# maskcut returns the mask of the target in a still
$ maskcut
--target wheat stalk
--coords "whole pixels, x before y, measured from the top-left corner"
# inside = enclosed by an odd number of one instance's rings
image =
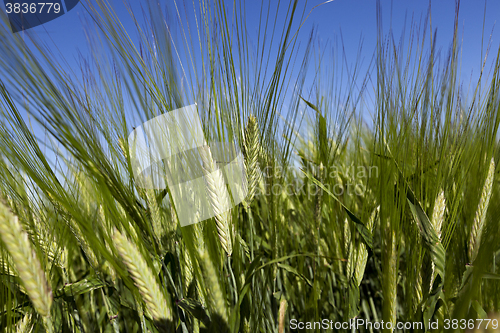
[[[468,251],[470,263],[474,261],[477,255],[479,247],[488,208],[492,192],[493,182],[494,178],[495,164],[494,160],[492,157],[490,164],[487,176],[480,199],[473,223],[471,234],[470,233],[469,247]]]
[[[2,203],[0,203],[0,236],[12,258],[18,273],[20,280],[36,311],[43,317],[49,317],[51,306],[53,301],[51,288],[48,284],[45,273],[42,269],[30,242],[28,235],[23,229],[17,217]]]
[[[222,246],[225,252],[230,256],[232,253],[232,240],[230,226],[230,211],[226,210],[229,202],[228,194],[223,176],[221,170],[217,168],[213,159],[210,148],[208,146],[200,147],[200,153],[202,160],[204,177],[209,201],[214,211],[218,235]]]
[[[108,237],[110,236],[110,232],[111,228],[107,223],[105,212],[103,207],[101,203],[98,210],[100,224],[104,227],[102,229]],[[108,261],[104,261],[103,265],[102,266],[103,271],[109,275],[114,285],[115,283],[116,286],[117,280],[117,273],[113,265]],[[105,240],[104,244],[107,250],[112,254],[112,250],[109,244]]]
[[[382,311],[384,321],[391,322],[393,328],[395,327],[397,306],[397,279],[398,273],[397,266],[398,262],[397,245],[397,238],[394,230],[390,230],[390,221],[387,221],[385,225],[386,229],[383,241],[384,243],[384,248],[382,268],[383,279],[382,292],[384,296],[384,303]]]
[[[195,238],[195,243],[194,243],[197,253],[201,253],[205,251],[206,246],[204,241],[203,238],[203,225],[198,223],[193,225],[194,236]],[[196,286],[198,293],[200,301],[204,306],[206,305],[206,301],[202,291],[202,286],[200,281],[196,280]],[[189,253],[186,253],[189,259],[191,259],[187,264],[187,265],[191,265],[190,268],[192,272],[194,272],[194,268],[192,267],[192,263],[195,259],[196,258],[191,258]]]
[[[97,257],[84,236],[80,227],[77,223],[73,221],[74,222],[69,224],[69,225],[77,241],[82,249],[88,260],[91,267],[98,273],[99,261]]]
[[[161,320],[172,320],[172,312],[151,270],[135,245],[119,232],[115,229],[113,237],[116,247],[124,262],[134,282],[143,298],[147,308],[154,319]]]
[[[183,278],[185,289],[186,295],[193,280],[196,284],[196,288],[198,292],[200,303],[204,306],[206,305],[206,301],[204,296],[202,292],[202,288],[201,283],[198,279],[195,280],[195,272],[193,264],[197,260],[196,255],[202,253],[205,249],[205,245],[203,237],[203,223],[195,223],[190,226],[193,233],[193,241],[192,243],[194,247],[195,253],[190,253],[184,241],[181,244],[181,256],[183,260],[181,260],[181,267],[183,274]],[[172,224],[177,224],[178,219],[176,213],[172,208],[171,213],[171,218]]]
[[[180,260],[183,279],[184,285],[185,286],[184,291],[187,294],[189,287],[193,281],[194,277],[194,268],[192,262],[191,256],[186,246],[184,241],[180,243],[180,254],[181,260]],[[171,224],[177,224],[177,216],[173,208],[170,212],[171,214]],[[195,234],[193,243],[196,249],[198,235]],[[192,228],[199,225],[199,223],[191,225]]]

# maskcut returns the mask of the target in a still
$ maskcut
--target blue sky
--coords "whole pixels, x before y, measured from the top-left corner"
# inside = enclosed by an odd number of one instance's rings
[[[302,45],[306,44],[311,28],[315,28],[318,42],[322,47],[343,44],[347,65],[354,66],[360,43],[362,40],[361,65],[361,78],[365,72],[375,50],[377,38],[376,11],[376,0],[336,0],[319,6],[323,1],[308,1],[306,7],[306,14],[314,8],[305,22],[298,37]],[[481,41],[484,23],[484,52],[491,36],[490,65],[500,44],[500,34],[497,29],[493,30],[500,8],[500,1],[462,0],[460,5],[459,20],[459,34],[461,38],[461,78],[466,88],[470,80],[477,80],[481,62]],[[55,61],[64,58],[72,69],[77,71],[78,65],[77,59],[79,54],[89,55],[84,29],[90,18],[80,3],[68,13],[52,21],[29,30],[30,35],[36,34],[39,40],[47,44],[54,56]],[[395,39],[399,38],[406,23],[407,31],[412,18],[417,25],[424,24],[429,6],[429,1],[381,0],[384,33],[386,34],[392,29]],[[455,12],[455,0],[436,0],[431,2],[431,14],[432,30],[437,29],[437,49],[442,51],[444,57],[452,41]],[[257,40],[257,23],[260,18],[260,1],[246,1],[246,16],[251,40]],[[110,0],[118,16],[127,30],[134,31],[134,25],[122,0]],[[146,1],[132,1],[132,10],[140,17]],[[227,2],[227,6],[231,6],[232,0]],[[310,85],[311,81],[306,81],[306,86]]]
[[[351,58],[355,59],[360,39],[363,39],[363,56],[368,62],[376,46],[376,0],[335,0],[314,9],[303,26],[299,39],[305,42],[313,25],[322,44],[340,37],[342,33],[346,54]],[[462,76],[467,77],[479,71],[481,56],[481,38],[484,18],[485,38],[484,45],[486,46],[491,33],[492,41],[492,51],[495,52],[500,42],[500,34],[498,28],[491,32],[500,11],[500,1],[491,0],[486,3],[486,13],[484,0],[462,0],[460,5],[459,32],[463,40]],[[84,21],[88,17],[81,3],[71,11],[55,20],[31,29],[30,33],[36,33],[39,39],[48,43],[55,53],[60,53],[72,65],[76,64],[72,61],[77,55],[78,50],[87,53],[84,31]],[[424,19],[430,4],[424,0],[413,1],[401,0],[395,1],[381,0],[384,32],[388,32],[391,25],[395,36],[399,38],[407,15],[407,25],[413,16],[417,22]],[[431,2],[432,26],[438,33],[438,47],[446,51],[450,44],[453,32],[455,0],[440,0]],[[260,16],[260,1],[247,1],[247,18],[249,25],[251,38],[255,38],[257,27],[250,22],[257,22]],[[121,0],[111,0],[119,17],[126,28],[133,28],[132,21]],[[132,1],[133,12],[139,13],[145,1]],[[309,1],[306,8],[310,9],[325,1]]]
[[[355,58],[361,37],[363,41],[363,56],[369,60],[376,45],[376,0],[336,0],[315,8],[306,21],[299,36],[305,43],[310,30],[314,25],[321,42],[331,41],[342,36],[347,56]],[[481,51],[481,38],[484,18],[485,47],[491,34],[493,50],[500,44],[500,34],[498,29],[492,30],[500,12],[500,1],[470,0],[462,0],[460,4],[459,32],[463,40],[463,58],[462,75],[468,77],[471,73],[479,71]],[[87,53],[84,31],[85,21],[89,17],[81,4],[63,16],[41,26],[31,29],[30,33],[36,33],[39,39],[48,43],[56,53],[60,51],[63,57],[70,61],[76,57],[78,50]],[[384,32],[387,33],[391,26],[396,38],[400,35],[407,15],[407,24],[411,21],[412,15],[417,22],[423,21],[430,3],[424,0],[412,1],[400,0],[402,1],[381,0]],[[455,0],[431,1],[432,27],[438,31],[438,46],[446,51],[451,41],[453,30]],[[126,28],[133,28],[132,21],[121,0],[110,0],[118,16]],[[247,19],[252,29],[252,22],[258,22],[260,15],[260,1],[247,1]],[[131,1],[134,13],[140,13],[145,1]],[[325,1],[309,1],[306,8],[311,9]],[[255,38],[257,27],[255,23],[253,34],[250,28],[250,37]]]
[[[340,46],[341,40],[346,57],[347,66],[354,66],[360,43],[362,40],[361,63],[361,78],[373,56],[377,43],[376,0],[336,0],[315,8],[309,15],[298,36],[302,46],[306,44],[311,30],[314,26],[318,43],[322,47],[334,45]],[[500,33],[497,28],[493,31],[500,8],[500,1],[491,0],[486,3],[486,12],[484,0],[462,0],[459,15],[459,35],[461,39],[461,68],[460,73],[465,91],[470,80],[477,80],[481,64],[481,41],[484,23],[484,52],[491,37],[490,63],[495,58],[500,42]],[[78,55],[90,56],[84,32],[90,18],[81,3],[68,13],[52,21],[29,30],[26,34],[35,35],[38,40],[47,45],[55,61],[65,60],[70,68],[78,73]],[[400,37],[406,22],[407,28],[413,18],[417,25],[423,24],[429,8],[429,2],[421,0],[415,1],[399,0],[395,1],[381,0],[384,35],[392,29],[396,41]],[[452,41],[455,12],[455,0],[436,0],[431,3],[432,30],[437,29],[437,49],[446,54]],[[250,40],[256,40],[258,24],[260,17],[260,1],[245,1]],[[111,1],[120,20],[127,30],[134,31],[134,24],[121,0]],[[144,1],[134,1],[131,8],[140,17]],[[324,1],[309,1],[306,6],[306,14],[314,7]],[[38,136],[43,138],[43,133],[35,128]],[[310,80],[305,83],[306,87],[312,85]],[[365,109],[370,109],[370,105],[365,105]],[[52,154],[47,152],[50,160]],[[134,32],[131,37],[137,37]],[[370,117],[364,117],[368,122]],[[141,122],[132,124],[138,126]],[[369,86],[368,91],[374,88]],[[232,0],[227,5],[231,6]]]

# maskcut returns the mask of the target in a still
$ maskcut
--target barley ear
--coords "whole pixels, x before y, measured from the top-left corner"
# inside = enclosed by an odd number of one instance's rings
[[[346,266],[346,270],[347,284],[354,277],[354,273],[355,267],[357,261],[357,257],[358,253],[357,248],[354,247],[352,243],[349,246],[348,254],[348,258]]]
[[[152,225],[153,233],[154,237],[159,244],[161,244],[161,239],[164,234],[164,230],[162,220],[162,218],[159,205],[158,205],[154,190],[150,189],[145,191],[146,193],[147,203],[150,213],[151,227]]]
[[[432,224],[437,234],[439,240],[441,240],[442,228],[446,206],[446,201],[444,196],[444,192],[442,189],[435,200],[434,208],[431,220],[431,224]],[[432,272],[431,275],[431,282],[429,288],[431,290],[436,275],[435,268],[435,264],[432,260],[431,265]]]
[[[351,233],[350,226],[349,222],[347,218],[345,218],[344,223],[344,227],[343,232],[344,230],[344,250],[347,255],[349,254],[349,247],[351,243]]]
[[[203,166],[203,172],[206,185],[207,194],[209,198],[209,201],[215,214],[215,218],[218,235],[222,246],[229,257],[232,253],[232,242],[230,222],[231,215],[230,214],[229,207],[230,202],[223,175],[221,170],[217,168],[213,159],[210,148],[207,146],[199,148]]]
[[[259,137],[259,132],[257,120],[254,116],[249,116],[247,124],[245,131],[245,141],[244,145],[245,149],[245,164],[247,176],[248,184],[248,192],[246,200],[246,204],[250,205],[255,195],[259,180],[259,172],[258,159],[260,146]]]
[[[128,149],[126,149],[126,147],[125,142],[127,141],[122,138],[118,138],[118,145],[123,156],[127,157],[129,155],[128,153]]]
[[[163,320],[172,321],[172,312],[151,270],[135,245],[119,232],[115,229],[113,237],[116,247],[124,262],[134,282],[143,298],[143,299],[148,310],[155,320]]]
[[[442,230],[442,226],[444,218],[444,215],[446,207],[446,200],[444,196],[444,192],[442,189],[435,200],[434,208],[431,220],[431,222],[437,234],[439,239],[441,239]]]
[[[223,294],[219,279],[218,277],[221,273],[216,272],[214,265],[206,250],[200,254],[200,258],[203,270],[204,277],[206,282],[210,287],[206,289],[207,295],[207,302],[209,302],[211,310],[216,312],[219,315],[223,322],[228,323],[229,314]]]
[[[285,331],[285,318],[287,306],[287,301],[284,299],[282,299],[280,303],[279,312],[279,323],[278,332],[280,333],[284,333]]]
[[[323,190],[319,187],[317,187],[316,203],[314,213],[314,219],[317,224],[316,226],[317,230],[319,228],[319,224],[321,221],[322,204]],[[323,181],[323,176],[325,168],[324,167],[323,163],[321,162],[318,169],[318,173],[317,177],[322,184]]]
[[[181,268],[184,287],[184,293],[188,295],[188,291],[191,284],[194,280],[194,269],[190,254],[189,253],[184,244],[185,243],[181,243],[181,250],[180,254],[181,262]]]
[[[28,235],[23,229],[17,217],[2,203],[0,203],[0,236],[14,263],[20,279],[36,311],[43,317],[50,317],[50,311],[53,300],[51,288],[48,284],[45,273],[42,269],[30,242]]]
[[[24,315],[24,316],[16,325],[16,332],[19,333],[31,333],[33,330],[33,326],[32,317],[33,317],[31,313],[28,313]]]
[[[367,262],[368,256],[368,250],[364,242],[360,242],[358,246],[357,257],[356,259],[357,263],[355,267],[354,274],[354,278],[357,286],[359,287],[362,281]],[[373,233],[373,228],[379,212],[380,206],[375,208],[370,217],[367,224],[367,228]]]
[[[473,223],[471,234],[470,233],[469,247],[468,251],[470,263],[474,261],[477,255],[479,248],[482,234],[490,199],[492,194],[493,180],[494,180],[495,164],[494,160],[492,157],[490,164],[487,177],[485,182]]]

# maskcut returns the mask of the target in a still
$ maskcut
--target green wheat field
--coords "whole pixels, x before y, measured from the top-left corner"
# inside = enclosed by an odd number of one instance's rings
[[[357,66],[349,68],[319,47],[314,33],[299,45],[302,23],[313,11],[301,1],[279,3],[284,19],[264,4],[260,22],[246,22],[243,4],[194,0],[195,21],[182,21],[183,9],[172,5],[178,18],[175,34],[154,0],[142,13],[129,12],[134,16],[145,15],[147,26],[137,23],[134,31],[126,31],[106,0],[81,1],[93,19],[87,23],[90,56],[76,69],[54,60],[43,44],[11,32],[5,13],[0,14],[0,305],[0,332],[351,332],[500,331],[500,270],[495,257],[500,256],[499,199],[500,50],[495,45],[485,54],[494,67],[465,89],[460,74],[460,42],[458,18],[445,56],[437,57],[432,33],[423,27],[411,29],[402,41],[378,30],[377,46],[367,74]],[[169,189],[142,189],[134,178],[128,136],[135,127],[163,113],[197,102],[205,103],[198,109],[207,141],[236,142],[243,153],[248,190],[245,200],[228,211],[220,209],[226,185],[209,150],[201,151],[206,179],[206,190],[216,217],[182,228]],[[385,322],[385,327],[335,327],[351,320]],[[274,37],[249,40],[247,28],[271,29]],[[397,329],[398,322],[423,324]]]

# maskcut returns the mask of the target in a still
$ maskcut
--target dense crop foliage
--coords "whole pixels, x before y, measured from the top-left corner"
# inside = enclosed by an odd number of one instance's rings
[[[337,323],[357,318],[388,323],[440,321],[441,330],[446,319],[498,318],[500,303],[500,276],[495,254],[500,254],[498,149],[500,58],[497,53],[490,76],[483,75],[468,95],[463,93],[459,73],[459,39],[457,27],[447,58],[438,58],[431,32],[415,30],[399,44],[379,26],[378,47],[366,78],[359,77],[358,70],[334,59],[328,60],[312,38],[298,49],[297,31],[310,9],[295,2],[284,8],[264,5],[257,42],[248,39],[244,5],[200,2],[194,9],[171,6],[172,21],[165,21],[163,9],[151,1],[145,26],[137,24],[135,33],[124,31],[113,11],[101,0],[84,4],[95,21],[88,28],[93,57],[82,63],[81,76],[52,59],[50,53],[34,41],[29,48],[19,35],[12,35],[2,14],[0,59],[0,137],[0,330],[10,332],[293,332],[291,321],[312,322],[327,319]],[[218,215],[201,223],[181,227],[169,190],[143,189],[135,180],[127,138],[132,129],[155,116],[197,102],[207,141],[235,141],[243,151],[249,193],[244,202],[226,212],[219,210],[221,188],[225,187],[210,150],[201,150],[210,203]],[[314,74],[312,86],[304,84],[311,69]],[[371,123],[362,120],[368,113],[373,116]],[[184,10],[197,13],[186,18]]]

